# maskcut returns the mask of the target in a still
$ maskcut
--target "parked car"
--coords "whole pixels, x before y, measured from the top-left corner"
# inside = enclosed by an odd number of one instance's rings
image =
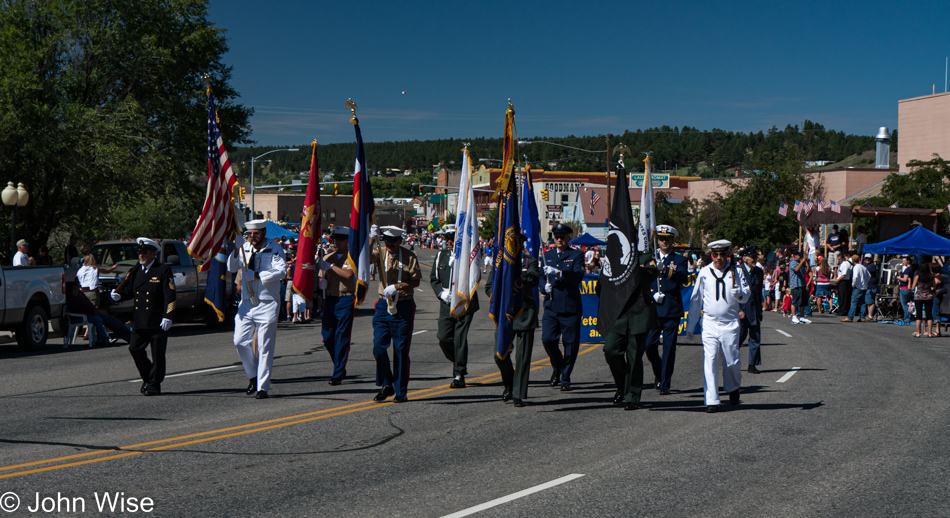
[[[62,316],[65,303],[65,289],[66,277],[62,266],[29,266],[23,267],[3,266],[0,270],[0,316],[0,329],[14,332],[19,346],[25,349],[39,348],[45,346],[49,332],[49,323],[51,318],[58,320]]]
[[[158,255],[155,260],[171,266],[176,286],[176,309],[173,315],[174,320],[205,319],[208,324],[217,324],[217,318],[213,311],[204,301],[207,282],[207,272],[200,271],[200,261],[194,259],[188,254],[186,242],[160,238]],[[118,264],[117,270],[111,274],[100,274],[99,281],[100,300],[103,306],[99,309],[121,318],[130,317],[134,302],[130,299],[115,303],[108,295],[121,281],[138,261],[138,244],[134,241],[102,241],[93,246],[91,252],[103,268]]]

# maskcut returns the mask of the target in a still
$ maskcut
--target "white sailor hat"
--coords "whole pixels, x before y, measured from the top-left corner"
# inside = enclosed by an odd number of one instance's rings
[[[707,247],[712,251],[727,251],[731,250],[733,245],[730,241],[723,239],[715,241],[708,244]]]
[[[266,221],[268,220],[262,219],[258,219],[254,220],[248,221],[245,224],[245,228],[248,230],[259,230],[266,229]]]
[[[673,227],[669,225],[657,225],[656,230],[657,236],[671,236],[674,238],[678,237],[678,231]]]
[[[403,232],[402,228],[395,226],[384,226],[380,228],[381,234],[384,238],[389,237],[387,238],[401,239]]]
[[[150,247],[156,251],[160,248],[157,242],[151,239],[143,237],[136,238],[136,243],[141,247]]]
[[[344,237],[349,237],[350,228],[343,226],[334,226],[332,229],[332,235],[335,237],[339,236]]]

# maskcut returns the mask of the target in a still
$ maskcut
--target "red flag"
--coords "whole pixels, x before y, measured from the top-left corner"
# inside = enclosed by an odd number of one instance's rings
[[[313,294],[316,270],[315,255],[317,241],[320,237],[321,219],[320,195],[317,154],[317,143],[315,139],[312,145],[312,158],[310,176],[303,208],[294,274],[293,285],[294,291],[310,302]]]

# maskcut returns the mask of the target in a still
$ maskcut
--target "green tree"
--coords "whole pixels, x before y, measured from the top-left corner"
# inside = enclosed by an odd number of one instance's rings
[[[479,234],[482,239],[493,239],[495,235],[495,226],[497,225],[498,213],[497,207],[491,209],[486,217],[482,222],[479,228]]]
[[[232,71],[220,61],[227,48],[223,31],[208,21],[206,0],[145,0],[134,2],[107,0],[0,0],[0,128],[0,169],[4,177],[23,182],[31,192],[30,203],[21,210],[19,236],[27,236],[38,245],[46,242],[54,231],[78,233],[84,238],[142,234],[181,237],[192,229],[204,196],[207,172],[206,97],[202,74],[210,74],[225,143],[246,142],[250,110],[232,101],[237,96],[228,83]]]
[[[936,155],[933,159],[926,161],[915,160],[908,163],[909,172],[905,175],[893,174],[887,177],[881,191],[881,195],[857,202],[858,204],[866,202],[872,206],[886,207],[895,203],[902,208],[924,208],[928,209],[945,208],[950,201],[950,167],[950,163]],[[950,234],[950,215],[945,211],[938,215],[937,227],[939,233],[946,235]],[[869,238],[874,238],[875,229],[870,229]]]

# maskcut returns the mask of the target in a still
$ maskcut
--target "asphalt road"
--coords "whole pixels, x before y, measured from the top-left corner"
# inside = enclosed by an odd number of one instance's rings
[[[211,332],[197,324],[175,325],[169,343],[167,377],[160,397],[141,397],[133,363],[125,347],[61,349],[58,340],[43,351],[22,354],[12,345],[0,345],[0,400],[4,412],[0,429],[0,510],[20,499],[20,508],[9,516],[100,514],[97,502],[106,493],[125,497],[127,505],[150,503],[153,516],[444,516],[488,503],[476,516],[950,516],[950,389],[950,338],[913,339],[909,327],[877,324],[842,324],[837,318],[816,316],[812,325],[798,325],[769,312],[763,327],[763,374],[743,374],[742,403],[715,414],[704,414],[699,343],[680,343],[671,396],[645,389],[643,409],[630,412],[609,404],[614,391],[599,345],[584,345],[573,376],[575,390],[566,394],[545,385],[551,371],[537,333],[529,405],[520,409],[500,401],[501,385],[493,359],[492,330],[485,300],[471,328],[470,387],[451,391],[451,367],[439,350],[436,338],[437,301],[428,285],[429,268],[424,268],[412,347],[409,404],[376,403],[370,303],[359,308],[347,378],[340,387],[327,386],[331,367],[316,324],[279,326],[271,400],[244,398],[247,381],[228,332]],[[28,512],[40,494],[51,512]],[[419,251],[421,262],[431,266],[433,252]]]

